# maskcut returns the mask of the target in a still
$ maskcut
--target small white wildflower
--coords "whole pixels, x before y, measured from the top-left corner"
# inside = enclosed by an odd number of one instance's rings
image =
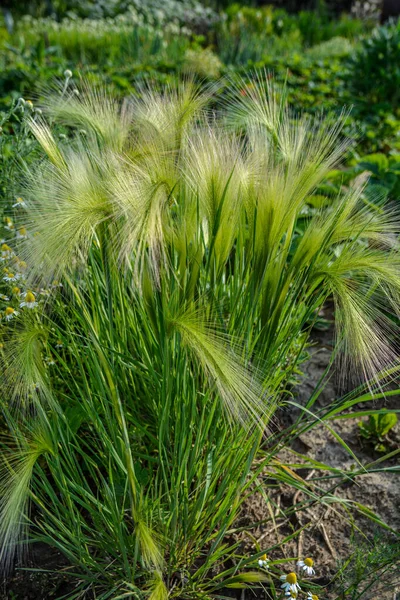
[[[297,577],[296,573],[292,572],[284,576],[283,574],[280,578],[282,582],[281,588],[284,589],[285,593],[287,592],[291,592],[296,595],[301,588],[297,582]]]
[[[26,203],[24,201],[21,197],[17,197],[19,198],[16,198],[16,202],[11,206],[14,208],[21,208],[26,207]]]
[[[66,69],[64,72],[64,76],[66,79],[70,79],[73,75],[71,71],[72,70]]]
[[[31,309],[35,308],[38,304],[36,301],[35,296],[31,291],[28,291],[25,295],[24,301],[20,303],[20,308],[24,308],[25,307],[29,309]]]
[[[6,321],[9,321],[19,314],[18,313],[15,309],[12,308],[12,307],[8,307],[5,309],[4,316]]]
[[[0,295],[0,300],[7,301],[9,301],[9,297],[5,295],[1,294]]]
[[[258,563],[260,567],[261,568],[269,569],[268,565],[269,561],[267,556],[265,553],[259,558]]]
[[[51,290],[42,288],[39,291],[39,295],[47,297],[49,297],[51,293]]]
[[[313,594],[309,591],[308,593],[307,600],[319,600],[319,597],[317,595]]]
[[[18,239],[25,239],[29,236],[28,235],[27,231],[25,227],[21,227],[16,233],[17,240]]]
[[[309,576],[311,576],[315,574],[315,570],[313,568],[314,560],[308,557],[303,560],[299,560],[296,565],[301,569]]]
[[[19,280],[20,276],[19,274],[14,274],[10,272],[8,272],[3,278],[4,281],[9,282],[14,282]]]
[[[10,246],[9,246],[5,243],[4,242],[1,246],[0,251],[0,256],[2,260],[4,260],[12,258],[14,256],[14,252],[12,250]]]

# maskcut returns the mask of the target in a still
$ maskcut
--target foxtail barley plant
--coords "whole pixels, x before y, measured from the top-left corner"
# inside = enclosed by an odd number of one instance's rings
[[[84,597],[90,590],[99,598],[168,597],[210,597],[226,587],[239,587],[272,580],[263,548],[246,558],[232,534],[240,507],[280,448],[259,453],[271,437],[271,419],[295,382],[313,322],[327,298],[335,299],[338,350],[348,369],[360,371],[366,379],[378,377],[397,360],[389,335],[393,328],[390,313],[397,309],[400,286],[397,223],[391,210],[375,211],[362,203],[362,186],[347,189],[300,228],[310,197],[348,147],[342,133],[345,113],[334,122],[327,117],[312,119],[289,112],[283,94],[261,81],[243,91],[234,88],[216,116],[210,107],[215,88],[198,89],[191,81],[175,90],[145,90],[141,97],[120,104],[101,90],[51,96],[29,125],[43,151],[43,158],[28,174],[17,224],[26,234],[17,239],[11,231],[3,250],[4,292],[2,330],[2,410],[6,435],[2,443],[0,521],[1,559],[6,569],[27,540],[41,540],[63,552],[79,581],[72,598]],[[306,430],[325,417],[313,416],[311,399],[296,431]],[[338,405],[326,410],[326,419],[335,418],[342,407]],[[57,123],[69,134],[58,139]]]

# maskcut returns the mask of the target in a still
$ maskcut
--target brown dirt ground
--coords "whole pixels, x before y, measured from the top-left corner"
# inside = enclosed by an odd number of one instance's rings
[[[338,598],[338,587],[330,583],[338,568],[351,554],[359,544],[367,544],[378,537],[400,546],[400,538],[360,514],[354,515],[354,522],[339,505],[316,505],[294,516],[287,524],[281,516],[280,508],[285,509],[303,500],[302,493],[296,495],[296,490],[282,484],[267,494],[274,506],[275,525],[260,526],[251,532],[263,548],[268,549],[302,526],[307,526],[302,534],[285,544],[284,551],[278,550],[272,551],[269,556],[272,560],[302,556],[311,556],[315,558],[317,569],[316,583],[327,586],[323,598]],[[382,521],[400,534],[400,472],[375,472],[351,478],[335,490],[335,495],[353,502],[359,502],[376,513]],[[356,462],[328,430],[322,425],[293,441],[293,450],[327,465],[351,472],[356,466]],[[304,379],[297,392],[296,401],[300,404],[306,403],[330,361],[333,337],[332,330],[324,332],[314,332],[314,346],[310,351],[310,358],[303,367]],[[342,438],[364,466],[376,460],[381,456],[359,437],[359,418],[331,421],[330,426]],[[377,581],[363,597],[364,600],[400,600],[400,564],[396,564],[385,576],[384,581]],[[252,522],[256,523],[268,517],[270,510],[262,494],[257,493],[249,499],[242,513],[241,525]],[[339,396],[338,376],[333,375],[317,401],[317,406],[326,406]],[[400,421],[389,434],[387,451],[398,449],[400,445]],[[373,404],[375,408],[383,407],[389,409],[400,408],[399,397],[391,397]],[[283,428],[297,419],[296,411],[285,410],[278,417]],[[302,462],[289,451],[283,450],[278,458],[284,463]],[[308,469],[301,469],[296,472],[303,478],[315,481],[319,472]],[[378,466],[392,467],[398,464],[398,456]],[[249,552],[254,552],[254,544],[250,541],[248,545]],[[329,485],[321,483],[322,488],[330,487],[335,480],[330,480]],[[363,409],[359,404],[354,410]],[[345,596],[353,599],[358,596]]]

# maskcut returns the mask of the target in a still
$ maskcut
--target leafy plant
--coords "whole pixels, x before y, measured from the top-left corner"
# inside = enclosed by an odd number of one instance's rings
[[[355,172],[368,171],[371,175],[366,192],[370,198],[374,196],[381,196],[388,197],[392,199],[400,199],[400,155],[398,154],[387,156],[381,153],[377,153],[362,157],[357,163],[355,167]]]
[[[364,190],[364,194],[366,201],[378,204],[383,200],[400,200],[400,155],[396,154],[392,154],[388,156],[382,153],[375,153],[359,157],[355,157],[349,161],[349,167],[344,171],[336,170],[331,172],[328,177],[329,183],[320,189],[325,192],[331,197],[338,193],[342,184],[350,185],[365,173],[366,183]]]
[[[386,452],[386,441],[385,439],[387,435],[397,423],[397,414],[386,411],[375,414],[370,414],[367,422],[359,422],[360,431],[359,432],[362,437],[370,442],[374,445],[375,450],[382,452]]]
[[[371,102],[396,107],[399,99],[400,79],[400,23],[392,22],[376,28],[372,34],[363,40],[360,48],[349,61],[349,71],[347,79],[349,89],[368,110]]]

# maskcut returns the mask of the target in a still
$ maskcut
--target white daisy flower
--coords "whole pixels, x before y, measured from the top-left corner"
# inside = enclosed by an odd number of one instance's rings
[[[297,582],[297,577],[296,573],[292,572],[286,575],[282,575],[280,578],[282,582],[281,588],[284,589],[285,593],[287,592],[295,594],[297,596],[298,591],[301,589],[298,583]]]
[[[268,565],[269,561],[266,554],[265,553],[259,558],[258,563],[260,567],[261,568],[269,569]]]
[[[48,289],[41,288],[38,293],[40,296],[44,296],[46,297],[50,296],[52,290]]]
[[[10,218],[6,218],[6,226],[5,224],[4,228],[9,231],[13,231],[14,229],[14,225],[11,219]]]
[[[5,309],[4,316],[6,321],[9,321],[19,314],[18,313],[15,309],[12,308],[12,307],[8,307]]]
[[[25,295],[24,301],[20,303],[20,308],[26,307],[27,308],[31,309],[35,308],[38,304],[36,301],[35,296],[31,291],[28,291]]]
[[[317,595],[313,594],[309,591],[308,593],[307,600],[319,600],[319,597]]]
[[[9,246],[5,243],[4,242],[1,246],[0,251],[0,255],[2,260],[4,260],[12,258],[14,256],[14,252],[12,250],[10,246]]]
[[[26,207],[26,203],[24,201],[21,197],[19,197],[15,200],[17,201],[11,206],[14,208],[24,208]]]
[[[3,278],[4,281],[9,282],[13,282],[17,281],[20,277],[20,275],[18,274],[14,274],[10,272],[8,272]]]
[[[314,560],[308,557],[303,560],[299,560],[296,565],[301,569],[309,576],[311,576],[315,574],[315,570],[313,568]]]
[[[28,235],[27,231],[25,227],[21,227],[16,233],[17,240],[18,239],[25,239],[29,236]]]
[[[0,295],[0,300],[7,301],[9,301],[9,297],[5,295],[1,294]]]

